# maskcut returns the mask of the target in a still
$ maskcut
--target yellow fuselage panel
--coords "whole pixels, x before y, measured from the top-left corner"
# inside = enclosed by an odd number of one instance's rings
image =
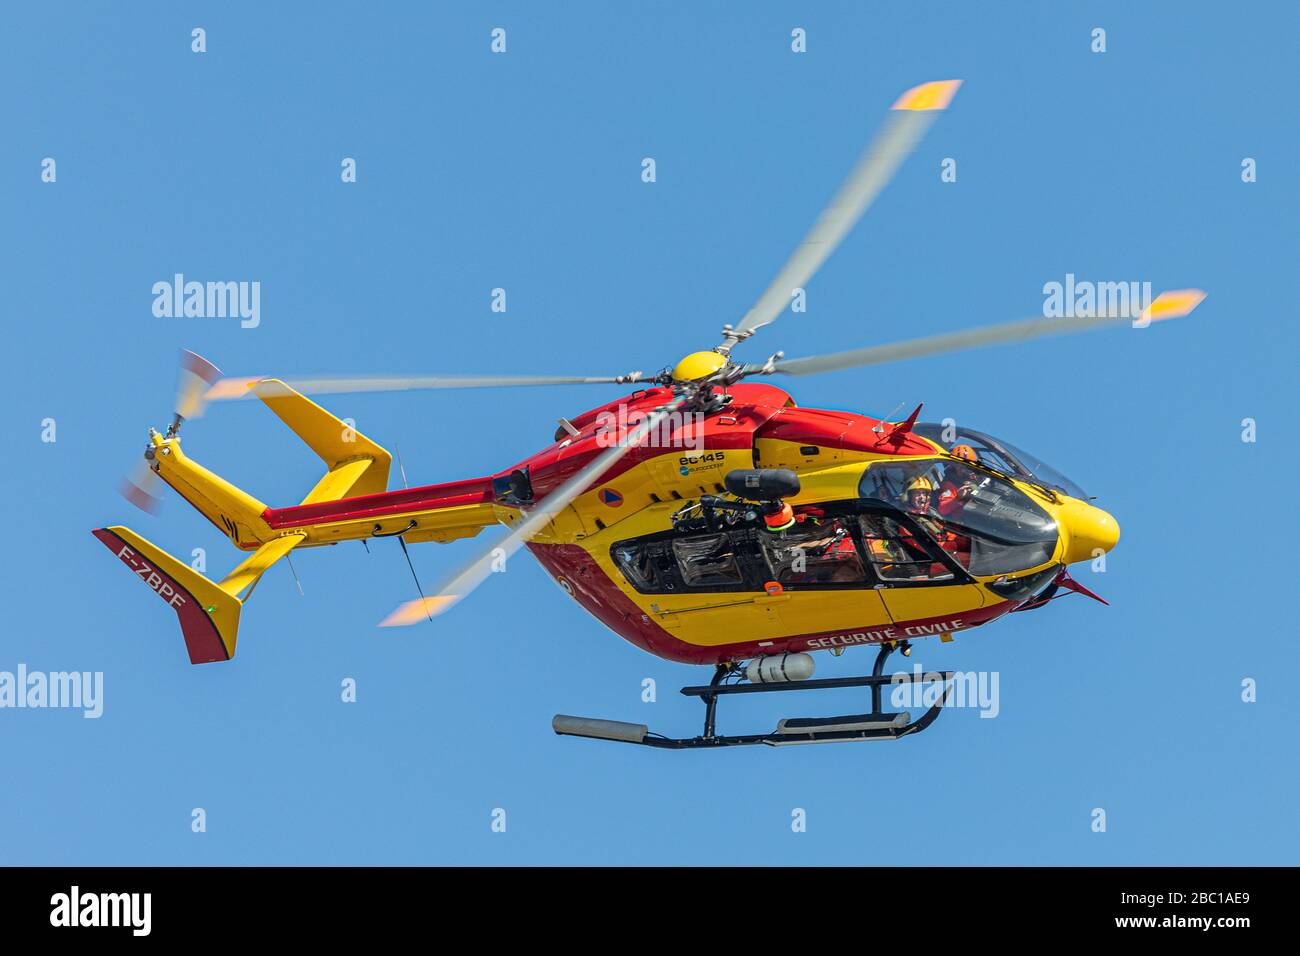
[[[497,524],[499,520],[498,511],[503,510],[490,503],[477,503],[403,512],[386,516],[317,523],[294,528],[307,533],[307,538],[301,548],[403,533],[408,542],[445,542],[477,535],[483,528]]]
[[[894,623],[962,613],[985,606],[984,588],[974,585],[936,586],[877,589],[873,587],[817,590],[790,590],[773,596],[763,592],[641,593],[625,577],[610,554],[615,542],[670,530],[671,516],[683,503],[665,502],[646,508],[623,523],[577,542],[612,583],[649,619],[685,643],[699,647],[713,647],[743,642],[776,640],[793,635],[846,630],[870,630]],[[815,497],[816,501],[843,500],[832,480],[823,486],[832,497]]]

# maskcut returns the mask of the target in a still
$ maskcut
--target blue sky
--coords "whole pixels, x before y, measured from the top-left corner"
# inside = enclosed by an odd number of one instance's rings
[[[641,4],[117,5],[47,3],[9,9],[0,39],[0,184],[6,288],[4,632],[0,669],[104,671],[104,716],[59,710],[0,710],[7,783],[0,791],[0,862],[24,864],[446,863],[1237,864],[1296,862],[1296,640],[1288,561],[1296,519],[1272,500],[1296,471],[1293,365],[1299,339],[1287,286],[1296,262],[1297,130],[1281,97],[1295,86],[1297,9],[1281,3],[1199,9],[1186,4]],[[1119,519],[1124,534],[1104,573],[1078,572],[1112,607],[1074,597],[914,654],[924,666],[999,673],[1000,716],[953,710],[923,735],[895,744],[678,754],[552,736],[556,711],[639,721],[668,734],[696,733],[700,707],[675,692],[708,672],[647,657],[586,616],[524,554],[437,624],[392,633],[373,624],[414,590],[396,542],[313,550],[295,558],[305,597],[282,562],[248,603],[234,663],[191,668],[172,614],[117,566],[88,530],[123,522],[178,556],[202,546],[217,577],[238,558],[217,530],[173,496],[163,517],[142,516],[115,495],[115,483],[170,414],[177,348],[195,349],[231,374],[392,373],[612,374],[667,365],[741,317],[806,230],[901,90],[954,76],[966,84],[874,208],[808,287],[808,313],[784,316],[744,353],[806,355],[1035,315],[1046,283],[1065,277],[1206,289],[1205,304],[1187,321],[793,381],[800,404],[884,413],[905,402],[1014,441],[1073,477]],[[484,475],[513,464],[548,442],[556,420],[617,396],[611,389],[579,388],[334,397],[325,404],[402,457],[413,484]],[[219,407],[183,431],[187,453],[273,505],[296,503],[318,478],[319,464],[263,407]],[[261,282],[261,325],[153,316],[151,286],[174,275]],[[857,702],[795,696],[727,702],[722,727],[738,733]],[[435,583],[475,553],[467,543],[413,549],[423,580]],[[819,677],[866,672],[872,653],[818,656]],[[489,53],[491,28],[507,30],[507,53]],[[489,311],[492,288],[507,289],[508,313]],[[808,53],[790,52],[792,28],[807,29]],[[957,183],[939,181],[942,158],[957,159]],[[342,158],[357,159],[358,182],[340,182]],[[1107,29],[1107,53],[1090,52],[1092,28]],[[344,677],[358,681],[358,702],[339,702]],[[207,29],[207,53],[190,52],[193,27]],[[42,158],[56,158],[57,183],[40,182]],[[1258,681],[1258,702],[1240,701],[1242,679]],[[658,182],[640,181],[645,156],[656,158]],[[190,832],[194,807],[207,811],[207,833]],[[658,681],[658,702],[640,701],[645,677]],[[506,833],[490,832],[492,809],[506,809]],[[1256,159],[1258,182],[1241,182],[1243,158]],[[1107,833],[1090,830],[1094,807],[1107,810]],[[791,832],[792,809],[807,811],[807,833]],[[44,418],[57,421],[57,442],[40,441]],[[1245,417],[1257,421],[1258,441],[1240,440]]]

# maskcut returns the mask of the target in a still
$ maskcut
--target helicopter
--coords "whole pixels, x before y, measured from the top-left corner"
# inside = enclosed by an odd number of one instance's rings
[[[885,675],[886,659],[926,637],[942,640],[1074,593],[1106,602],[1070,576],[1069,566],[1106,554],[1119,541],[1119,523],[1064,475],[1012,444],[978,430],[920,421],[921,405],[902,419],[800,407],[788,392],[761,379],[849,369],[1053,335],[1184,317],[1205,297],[1199,289],[1162,292],[1137,315],[1113,308],[1087,317],[1037,318],[807,358],[786,359],[780,351],[757,363],[738,362],[732,350],[775,321],[871,204],[956,92],[961,80],[924,82],[903,94],[826,209],[752,308],[711,350],[693,352],[657,374],[630,373],[608,377],[230,378],[195,353],[183,352],[175,413],[165,434],[150,428],[143,461],[122,491],[132,502],[153,511],[163,482],[204,515],[248,557],[216,582],[121,525],[91,532],[176,612],[192,664],[232,660],[242,608],[266,570],[296,549],[395,537],[400,544],[450,543],[502,524],[508,531],[430,596],[411,567],[419,596],[382,619],[381,626],[416,625],[446,613],[525,546],[567,595],[614,633],[657,658],[714,668],[710,683],[681,689],[706,707],[702,733],[681,739],[654,733],[644,724],[557,714],[554,733],[670,749],[900,739],[928,728],[951,697],[953,672]],[[634,391],[559,422],[550,445],[494,475],[389,490],[392,454],[306,396],[362,392],[577,384],[634,387]],[[204,467],[181,450],[180,427],[214,402],[248,397],[258,398],[322,459],[326,473],[298,504],[272,508]],[[853,715],[785,718],[767,734],[718,734],[717,702],[729,695],[867,688],[871,710]],[[871,675],[816,679],[813,654],[860,646],[878,649]],[[901,682],[929,682],[929,708],[918,717],[882,710],[882,689]]]

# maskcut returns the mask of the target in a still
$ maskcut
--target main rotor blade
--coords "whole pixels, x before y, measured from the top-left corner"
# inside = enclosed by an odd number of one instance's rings
[[[803,287],[835,249],[885,186],[931,125],[938,111],[945,109],[960,85],[960,79],[926,83],[908,90],[895,103],[884,125],[863,153],[836,195],[769,286],[723,344],[730,345],[756,330],[774,321],[789,304],[794,290]]]
[[[437,595],[408,602],[402,605],[381,622],[381,626],[401,626],[413,624],[446,611],[489,577],[495,563],[513,554],[575,500],[656,428],[665,417],[685,405],[687,396],[679,394],[667,403],[655,409],[639,424],[626,432],[618,444],[600,453],[583,469],[550,493],[503,539],[487,550],[447,583]]]
[[[558,377],[536,376],[454,377],[395,377],[286,379],[285,383],[302,394],[329,394],[469,388],[587,384],[623,384],[640,381],[642,373],[635,372],[625,376],[609,377]],[[249,397],[251,387],[264,377],[222,378],[205,395],[206,400],[229,400]]]
[[[1085,331],[1134,321],[1134,315],[1111,311],[1103,316],[1083,317],[1036,318],[836,353],[774,362],[770,369],[774,372],[795,375],[805,375],[888,363],[926,356],[1023,341],[1054,335]],[[1206,294],[1200,290],[1188,289],[1161,293],[1136,319],[1154,322],[1181,317],[1193,311]],[[757,374],[763,370],[763,366],[749,366],[746,374]]]

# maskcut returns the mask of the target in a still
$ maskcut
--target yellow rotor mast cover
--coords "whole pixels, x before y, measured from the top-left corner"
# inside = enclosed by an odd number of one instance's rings
[[[674,382],[694,382],[707,378],[723,368],[727,363],[727,357],[715,351],[698,351],[690,354],[681,359],[673,369],[671,375]]]

